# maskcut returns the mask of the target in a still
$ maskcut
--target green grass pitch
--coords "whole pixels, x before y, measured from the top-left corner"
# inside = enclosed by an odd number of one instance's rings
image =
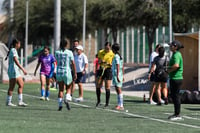
[[[182,104],[181,113],[184,119],[180,121],[170,121],[167,119],[169,115],[173,113],[173,104],[165,105],[161,106],[151,105],[144,103],[142,98],[124,96],[124,104],[125,110],[128,110],[128,112],[124,111],[119,111],[113,110],[117,102],[116,95],[112,94],[110,98],[110,105],[108,109],[103,109],[103,106],[96,109],[95,107],[96,99],[96,95],[95,91],[84,91],[84,102],[77,103],[71,102],[70,104],[72,108],[69,112],[63,103],[64,107],[61,112],[57,111],[58,107],[57,100],[57,90],[51,90],[50,101],[43,101],[39,100],[40,93],[39,84],[25,84],[23,93],[24,95],[24,101],[28,103],[28,107],[9,107],[5,105],[6,98],[8,86],[8,84],[0,84],[0,133],[200,133],[200,105]],[[17,105],[17,87],[16,87],[13,94],[13,103]],[[103,104],[105,101],[105,95],[103,92],[101,96]],[[76,90],[74,95],[78,97],[78,91]]]

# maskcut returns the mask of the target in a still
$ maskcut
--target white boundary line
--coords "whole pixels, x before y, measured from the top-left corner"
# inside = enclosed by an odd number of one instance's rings
[[[115,110],[107,109],[99,108],[95,108],[97,109],[104,110],[110,112],[116,113],[123,114],[130,116],[141,118],[148,119],[150,120],[164,123],[177,125],[187,127],[200,129],[200,126],[187,124],[181,123],[170,121],[163,120],[159,119],[146,116],[136,114],[125,112]],[[71,104],[72,104],[83,107],[90,108],[92,107],[87,105],[76,103],[71,102]],[[40,97],[32,95],[26,94],[22,94],[25,96],[34,98],[38,98]],[[1,92],[5,92],[6,94],[7,90],[0,90]],[[57,100],[53,100],[51,101],[55,101]]]
[[[198,120],[199,122],[200,119],[198,118],[191,117],[189,116],[183,115],[182,117],[187,119],[194,120]],[[164,114],[168,115],[172,115],[169,113],[164,113]]]

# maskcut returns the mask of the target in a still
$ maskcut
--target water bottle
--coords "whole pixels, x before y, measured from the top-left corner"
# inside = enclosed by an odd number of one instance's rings
[[[146,97],[144,93],[143,97],[143,101],[146,102]]]

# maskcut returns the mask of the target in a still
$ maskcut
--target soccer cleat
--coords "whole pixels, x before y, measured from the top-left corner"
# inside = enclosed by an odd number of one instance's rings
[[[65,100],[64,103],[66,104],[66,108],[69,110],[71,110],[71,108],[69,104],[70,103]]]
[[[83,97],[78,97],[80,98],[76,98],[75,101],[76,102],[83,102]]]
[[[114,108],[117,110],[124,110],[124,107],[120,107],[119,105]]]
[[[172,115],[168,117],[169,120],[174,121],[179,120],[183,120],[183,118],[181,116],[177,115]]]
[[[10,102],[6,103],[7,106],[15,107],[16,105]]]
[[[159,102],[155,105],[161,106],[162,104],[163,103]]]
[[[168,103],[168,98],[163,99],[165,100],[165,105],[168,105],[169,101]]]
[[[66,95],[66,100],[68,101],[72,101],[72,96],[69,94]]]
[[[41,98],[40,96],[40,100],[45,100],[45,97],[43,95]]]
[[[161,100],[161,104],[164,104],[165,102],[162,98]]]
[[[152,100],[153,101],[149,101],[149,104],[152,105],[156,105],[157,103]]]
[[[104,109],[107,109],[108,108],[108,104],[105,104]]]
[[[102,105],[101,104],[100,102],[99,102],[96,103],[96,108]]]
[[[47,101],[51,100],[47,97],[44,99]]]
[[[62,106],[59,106],[58,111],[62,111]]]
[[[27,104],[23,102],[19,102],[18,105],[19,106],[25,107],[29,104]]]

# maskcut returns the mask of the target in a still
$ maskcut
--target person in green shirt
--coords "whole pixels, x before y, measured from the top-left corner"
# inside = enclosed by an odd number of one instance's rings
[[[174,114],[168,117],[169,120],[182,120],[182,117],[180,116],[181,106],[181,102],[179,93],[183,80],[183,60],[181,52],[178,50],[185,47],[177,40],[175,40],[168,45],[170,45],[170,49],[172,52],[173,53],[170,59],[168,70],[170,81],[170,87],[171,95],[174,105]]]

